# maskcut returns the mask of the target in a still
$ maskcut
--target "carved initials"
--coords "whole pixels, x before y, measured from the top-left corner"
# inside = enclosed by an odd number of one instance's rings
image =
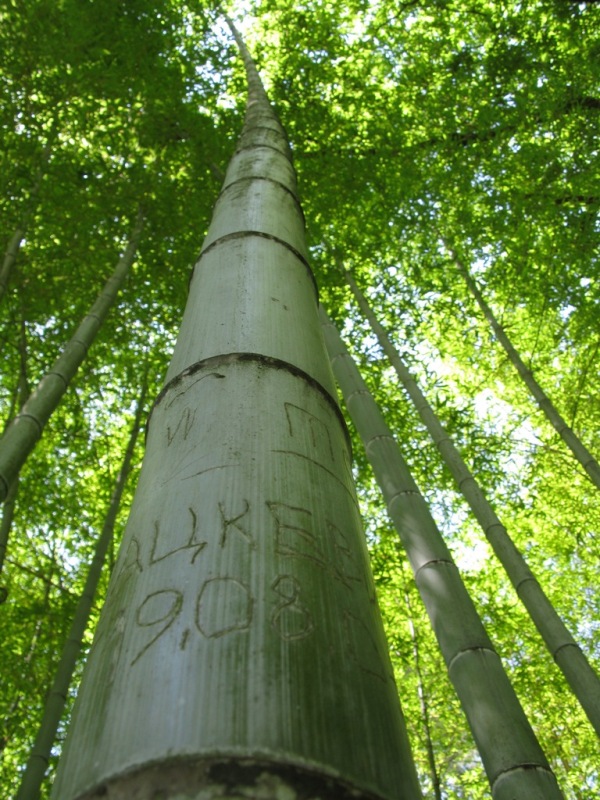
[[[369,627],[357,616],[345,608],[343,614],[344,625],[346,632],[348,654],[362,671],[375,677],[385,683],[389,680],[384,668],[384,661],[376,641]],[[355,638],[359,638],[359,648],[356,644]],[[356,630],[357,636],[353,635]]]
[[[186,407],[174,428],[167,426],[167,446],[170,446],[178,432],[182,429],[183,435],[183,440],[186,440],[195,421],[196,413],[196,408],[193,409]]]
[[[127,549],[125,556],[125,562],[122,567],[119,574],[120,577],[128,570],[133,568],[142,573],[143,569],[140,559],[140,544],[134,536],[129,543]]]
[[[244,503],[245,507],[243,511],[235,516],[231,517],[227,517],[223,503],[219,502],[218,506],[221,518],[221,525],[220,546],[224,547],[227,541],[229,530],[233,528],[241,534],[247,543],[252,549],[256,549],[256,543],[249,531],[240,524],[240,520],[250,511],[250,505],[248,501],[244,499]]]
[[[284,406],[290,437],[300,441],[304,440],[305,444],[301,449],[304,454],[309,450],[316,451],[327,455],[330,461],[334,461],[334,456],[329,431],[325,422],[306,410],[289,402],[285,402]]]
[[[328,566],[325,555],[320,548],[317,537],[311,529],[312,525],[312,512],[302,508],[276,502],[266,501],[266,505],[276,521],[275,536],[275,552],[280,555],[307,559],[317,564],[326,570]]]
[[[160,522],[155,520],[154,527],[154,533],[151,550],[149,564],[152,565],[161,561],[177,552],[184,550],[190,550],[194,551],[190,563],[194,563],[197,557],[207,544],[206,541],[195,541],[198,525],[198,520],[195,511],[189,506],[189,510],[192,520],[191,532],[186,543],[161,554],[157,554],[158,544],[160,537]]]
[[[345,534],[335,525],[331,522],[327,521],[328,530],[333,540],[336,556],[336,561],[333,569],[338,579],[349,588],[353,588],[352,584],[362,583],[360,563],[358,564],[354,553],[348,544]]]

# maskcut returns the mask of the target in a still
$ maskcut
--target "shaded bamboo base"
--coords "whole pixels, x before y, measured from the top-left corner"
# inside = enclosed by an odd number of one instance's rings
[[[381,796],[354,787],[337,778],[289,764],[231,757],[211,759],[203,758],[176,759],[144,766],[105,782],[94,789],[80,796],[79,800],[384,800]]]

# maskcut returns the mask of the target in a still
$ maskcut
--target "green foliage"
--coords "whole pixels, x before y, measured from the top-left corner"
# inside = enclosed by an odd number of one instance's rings
[[[439,0],[427,3],[255,0],[245,33],[292,145],[321,299],[346,336],[445,535],[568,799],[589,800],[598,791],[598,743],[489,551],[343,283],[337,264],[350,268],[383,322],[544,587],[594,664],[600,665],[599,506],[596,492],[532,402],[489,331],[441,239],[450,242],[475,275],[488,302],[562,414],[592,452],[600,453],[599,224],[600,5],[538,0],[529,3]],[[37,0],[23,4],[7,2],[0,13],[0,229],[5,246],[18,228],[25,232],[0,305],[0,414],[5,424],[66,342],[117,262],[140,204],[148,218],[135,266],[84,366],[21,474],[9,547],[0,583],[8,592],[0,608],[2,669],[0,794],[10,797],[15,791],[118,471],[142,375],[149,364],[156,395],[180,322],[189,276],[241,124],[245,90],[240,66],[210,4],[144,1]],[[400,691],[425,791],[433,798],[431,747],[443,798],[486,798],[486,782],[404,560],[384,514],[358,442],[356,468],[379,593]]]

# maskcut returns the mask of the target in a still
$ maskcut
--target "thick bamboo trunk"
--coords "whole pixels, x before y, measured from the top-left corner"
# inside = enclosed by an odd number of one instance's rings
[[[286,138],[243,47],[249,78],[249,100],[245,127],[230,165],[192,281],[182,327],[164,387],[153,409],[140,481],[83,681],[54,791],[57,800],[104,798],[260,798],[267,800],[378,798],[409,800],[420,798],[375,599],[349,468],[349,445],[320,331],[314,280],[307,264],[303,222]]]
[[[414,405],[444,461],[506,572],[520,599],[542,637],[544,642],[600,737],[600,679],[557,612],[510,537],[506,528],[487,499],[475,476],[471,472],[462,457],[383,328],[350,273],[346,271],[345,276],[355,298]]]
[[[529,368],[525,364],[502,326],[496,318],[475,281],[462,261],[447,242],[443,240],[445,245],[452,255],[455,265],[486,319],[492,328],[497,339],[505,351],[509,359],[547,419],[581,465],[596,487],[600,489],[600,465],[596,459],[585,446],[569,426],[540,385]]]
[[[349,413],[362,440],[387,504],[388,509],[414,571],[416,583],[430,618],[452,681],[465,712],[488,776],[494,800],[549,800],[562,797],[554,776],[531,728],[445,544],[391,433],[337,331],[322,311],[321,316],[330,359]]]
[[[9,488],[42,434],[44,427],[65,393],[114,302],[133,261],[143,227],[143,216],[139,213],[130,240],[122,257],[87,315],[83,320],[61,354],[33,391],[19,413],[8,425],[0,441],[0,501],[4,501]]]
[[[37,800],[48,764],[60,720],[62,716],[73,674],[81,649],[91,610],[108,549],[113,538],[115,523],[120,507],[142,421],[147,385],[145,380],[121,467],[114,488],[101,532],[98,538],[82,594],[78,602],[70,629],[46,703],[41,723],[26,766],[15,800]]]

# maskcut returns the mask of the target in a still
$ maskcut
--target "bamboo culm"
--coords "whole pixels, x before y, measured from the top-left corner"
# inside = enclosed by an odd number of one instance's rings
[[[113,538],[115,526],[142,422],[147,386],[147,377],[145,377],[120,471],[115,484],[100,535],[97,540],[83,590],[77,605],[69,633],[46,702],[43,715],[15,800],[38,800],[58,728],[63,713],[76,664],[78,659],[108,549]]]
[[[1,302],[8,288],[8,282],[18,255],[21,244],[25,236],[25,231],[24,227],[17,227],[13,233],[6,248],[0,270],[0,300]]]
[[[336,329],[321,309],[321,318],[326,343],[335,375],[349,413],[361,438],[386,502],[390,514],[413,569],[417,586],[429,616],[447,666],[449,675],[465,712],[489,779],[494,800],[512,800],[517,797],[529,800],[556,800],[563,797],[548,763],[463,583],[457,568],[443,539],[386,423]]]
[[[42,152],[42,163],[38,169],[26,202],[21,218],[8,242],[0,269],[0,303],[7,292],[10,278],[12,274],[24,239],[35,209],[46,167],[51,151],[51,143],[54,139],[57,129],[57,119],[55,118],[52,123],[48,143]]]
[[[304,224],[287,137],[267,98],[251,58],[234,30],[247,72],[248,98],[245,125],[229,166],[191,282],[182,324],[163,388],[151,411],[143,466],[92,649],[86,665],[53,789],[56,800],[141,797],[184,798],[260,797],[265,800],[319,796],[323,800],[419,800],[421,796],[392,673],[351,478],[349,437],[339,406],[318,320],[316,286],[308,263]]]
[[[0,502],[4,502],[10,486],[20,471],[28,456],[41,436],[47,422],[58,405],[83,361],[97,333],[116,299],[119,290],[133,262],[143,227],[143,216],[140,210],[128,244],[115,269],[87,315],[83,320],[61,354],[35,388],[17,416],[8,425],[0,441]]]
[[[562,672],[597,733],[600,737],[600,679],[547,596],[512,539],[452,440],[449,436],[381,324],[349,272],[345,271],[346,280],[363,314],[369,323],[379,342],[452,475],[459,490],[465,498],[479,524],[541,636],[549,652]]]
[[[409,627],[412,645],[414,667],[417,679],[417,687],[423,727],[425,734],[427,758],[430,771],[433,791],[435,800],[443,800],[440,776],[437,766],[433,739],[432,734],[431,717],[426,689],[421,668],[421,662],[419,638],[415,624],[409,591],[405,588],[405,600],[409,615]]]
[[[13,523],[19,486],[19,476],[17,475],[11,483],[1,510],[2,516],[0,523],[0,575],[3,570],[11,528]],[[20,365],[18,385],[9,415],[9,421],[13,419],[15,411],[21,410],[30,394],[30,390],[27,373],[27,342],[25,322],[22,318],[19,342],[19,357]],[[0,587],[0,603],[5,602],[7,595],[6,587]]]
[[[544,391],[532,372],[524,362],[500,323],[496,318],[478,286],[466,267],[457,254],[443,238],[446,247],[452,255],[456,268],[461,275],[484,316],[492,328],[498,341],[503,348],[512,364],[548,421],[570,450],[575,459],[579,462],[594,485],[600,489],[600,464],[566,422],[552,401]]]

